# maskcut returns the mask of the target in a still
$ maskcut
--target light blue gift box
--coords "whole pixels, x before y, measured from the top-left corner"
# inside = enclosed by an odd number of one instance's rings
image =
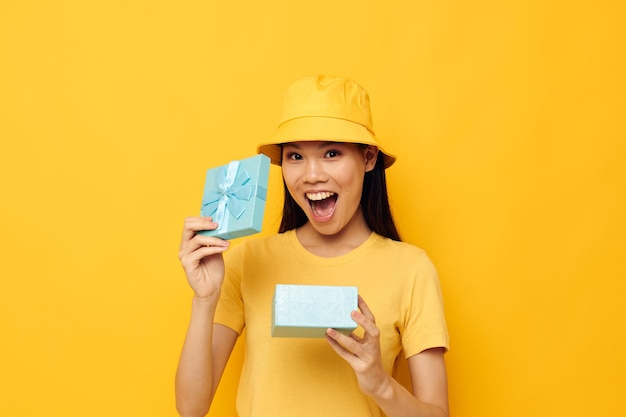
[[[323,338],[328,328],[333,328],[347,335],[356,329],[357,324],[351,317],[351,312],[357,309],[358,303],[358,292],[356,287],[344,286],[326,286],[292,285],[278,284],[275,289],[272,312],[272,328],[271,333],[274,337]]]
[[[218,229],[198,232],[204,235],[218,237],[224,239],[231,239],[245,236],[260,232],[262,227],[270,166],[270,159],[266,156],[261,154],[256,156],[231,162],[207,171],[201,209],[201,216],[211,216],[214,222],[218,223]]]

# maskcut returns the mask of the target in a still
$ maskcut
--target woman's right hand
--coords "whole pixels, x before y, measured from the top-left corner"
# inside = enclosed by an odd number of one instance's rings
[[[183,234],[180,245],[179,258],[184,270],[189,284],[198,298],[218,296],[224,278],[225,268],[222,253],[229,248],[229,242],[219,238],[201,235],[197,231],[216,229],[218,225],[209,217],[189,217],[185,219]]]

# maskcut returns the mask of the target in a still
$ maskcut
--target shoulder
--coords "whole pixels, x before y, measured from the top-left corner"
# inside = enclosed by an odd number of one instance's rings
[[[426,256],[426,251],[420,247],[410,243],[401,241],[396,241],[391,239],[374,233],[373,238],[374,245],[372,246],[378,250],[384,250],[399,253],[403,255],[410,255],[415,257],[422,256]]]
[[[414,268],[423,273],[436,273],[434,264],[424,249],[411,243],[393,240],[379,235],[374,234],[373,239],[372,252],[382,256],[387,261],[389,265],[395,265],[404,268]]]

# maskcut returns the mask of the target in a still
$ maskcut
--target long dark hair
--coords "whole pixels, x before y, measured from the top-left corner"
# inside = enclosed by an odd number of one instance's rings
[[[379,152],[375,166],[371,171],[365,173],[362,194],[360,203],[364,216],[366,222],[372,231],[380,235],[396,241],[401,241],[389,205],[385,171],[383,158],[383,154]],[[283,233],[290,230],[295,229],[305,224],[308,220],[304,212],[291,196],[283,179],[284,189],[284,202],[282,219],[279,229],[279,233]]]

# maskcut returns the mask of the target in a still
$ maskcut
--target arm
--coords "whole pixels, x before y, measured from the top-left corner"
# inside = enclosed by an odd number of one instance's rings
[[[213,323],[214,316],[224,276],[224,263],[222,254],[228,247],[228,243],[220,239],[198,235],[196,231],[213,229],[217,226],[208,218],[194,217],[186,219],[180,248],[179,257],[189,283],[194,292],[190,322],[180,358],[175,381],[176,404],[179,414],[184,417],[205,416],[208,412],[220,379],[238,336],[233,329]]]
[[[375,401],[388,416],[426,416],[449,417],[449,412],[447,390],[447,380],[443,348],[436,348],[426,350],[409,358],[408,362],[413,388],[412,394],[388,374],[374,396]]]
[[[199,417],[204,416],[208,413],[220,380],[239,334],[225,326],[212,323],[213,319],[214,307],[205,300],[194,298],[192,305],[192,315],[177,370],[175,383],[176,403],[177,410],[182,417]]]
[[[359,296],[359,308],[362,312],[354,311],[352,317],[357,323],[362,326],[365,332],[363,339],[354,335],[346,336],[332,329],[327,330],[327,338],[334,350],[350,364],[355,373],[361,389],[363,393],[372,397],[388,417],[445,417],[449,416],[446,371],[442,348],[429,349],[409,358],[408,363],[414,392],[410,392],[384,370],[380,354],[379,330],[376,325],[373,315],[363,300]]]

